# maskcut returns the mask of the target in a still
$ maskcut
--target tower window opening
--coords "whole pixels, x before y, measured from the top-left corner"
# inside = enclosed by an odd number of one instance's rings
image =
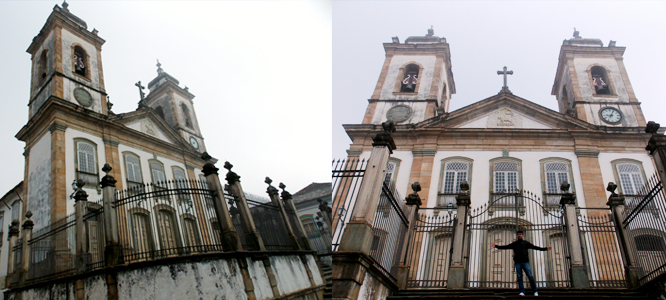
[[[78,46],[77,45],[74,49],[74,72],[82,76],[87,77],[86,64],[86,60],[87,56],[85,51],[84,51],[82,47]]]
[[[37,70],[39,84],[43,83],[44,79],[46,78],[47,66],[47,50],[44,50],[40,56],[38,63],[38,72]]]
[[[181,107],[184,117],[186,126],[191,128],[192,126],[189,110],[185,104],[183,103],[181,103]]]
[[[607,95],[611,94],[609,82],[606,70],[602,67],[596,66],[591,68],[591,72],[592,80],[595,91],[596,94],[601,95]]]
[[[404,70],[404,76],[401,83],[401,87],[400,92],[415,92],[419,74],[419,66],[413,64],[409,64]]]
[[[160,106],[159,106],[155,108],[155,110],[158,116],[159,116],[164,120],[165,118],[163,108]]]

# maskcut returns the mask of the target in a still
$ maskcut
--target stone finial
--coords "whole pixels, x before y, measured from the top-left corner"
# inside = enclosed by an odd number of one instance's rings
[[[506,148],[505,147],[502,151],[502,156],[505,157],[509,157],[509,150]]]
[[[466,181],[464,181],[460,183],[460,188],[463,193],[467,194],[469,191],[470,187],[468,182]]]
[[[286,185],[281,182],[280,181],[279,188],[282,189],[281,196],[282,200],[284,201],[292,199],[292,195],[287,191],[285,190],[286,186]]]
[[[93,28],[92,32],[94,35],[98,35],[98,31],[99,32],[96,28]]]
[[[163,69],[161,67],[161,62],[160,64],[159,59],[157,59],[157,63],[156,66],[158,67],[157,71],[158,75],[162,73],[163,71]]]
[[[184,91],[189,92],[189,87],[185,86],[184,89]]]
[[[428,36],[433,36],[434,34],[434,30],[432,24],[430,29],[428,29],[428,34],[427,32],[426,36],[430,37]]]
[[[560,190],[564,193],[568,192],[570,187],[570,184],[566,181],[562,182],[562,183],[560,187]]]
[[[422,205],[422,200],[421,200],[419,195],[418,194],[419,191],[421,191],[421,187],[419,182],[414,182],[411,186],[413,193],[409,194],[405,199],[407,205],[415,205],[419,206]]]
[[[576,29],[575,27],[574,30],[573,37],[576,38],[581,38],[579,34],[579,30],[578,32]]]
[[[386,121],[381,124],[384,131],[384,132],[389,133],[396,132],[395,122],[389,120],[387,121]]]
[[[612,196],[613,195],[617,194],[615,192],[616,188],[617,190],[617,185],[613,182],[609,182],[606,189],[607,191],[611,192]]]
[[[616,41],[610,40],[608,46],[609,47],[616,47]]]
[[[420,192],[422,189],[419,182],[414,182],[411,186],[412,189],[414,193]]]
[[[233,167],[233,165],[227,161],[226,161],[224,165],[224,168],[228,170],[228,171],[225,178],[230,185],[240,181],[240,176],[231,170]]]
[[[266,177],[264,182],[267,184],[268,184],[267,193],[270,195],[276,194],[278,193],[278,189],[271,185],[272,181],[273,180],[268,177]]]
[[[265,177],[265,181],[263,181],[269,185],[272,183],[272,179],[268,178],[270,177]]]
[[[659,128],[660,128],[660,124],[653,121],[649,121],[644,132],[652,134],[656,134]]]
[[[34,222],[30,219],[32,216],[33,215],[31,211],[28,211],[25,216],[26,216],[26,220],[24,222],[22,226],[23,229],[32,229],[34,226]]]
[[[66,11],[69,12],[68,8],[69,4],[65,1],[67,0],[64,0],[62,4],[62,8]]]
[[[203,152],[201,156],[202,159],[206,161],[208,161],[212,158],[207,152]]]
[[[392,37],[392,43],[397,44],[401,43],[399,42],[399,38],[396,36],[397,37]]]
[[[202,160],[207,161],[204,165],[203,168],[204,177],[209,175],[214,174],[218,175],[218,171],[219,169],[210,161],[212,158],[207,152],[203,152],[201,156]],[[226,168],[226,163],[225,166]]]
[[[85,187],[85,181],[80,179],[77,179],[76,182],[77,191],[81,190],[84,185]]]
[[[104,167],[103,165],[102,171],[106,173],[106,174],[102,179],[100,183],[101,187],[104,188],[110,186],[115,187],[115,183],[117,182],[114,177],[109,174],[109,173],[112,169],[112,167],[107,163],[105,163]]]
[[[27,218],[25,219],[30,219],[33,215],[33,213],[29,210],[28,210],[25,216]]]

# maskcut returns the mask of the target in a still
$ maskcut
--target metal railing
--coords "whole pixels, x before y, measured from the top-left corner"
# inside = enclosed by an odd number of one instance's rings
[[[639,197],[632,197],[631,201],[626,199],[627,204],[624,212],[622,226],[624,227],[629,239],[628,244],[637,266],[639,281],[641,285],[647,283],[661,275],[666,273],[666,225],[663,223],[666,218],[666,200],[664,196],[664,189],[663,184],[658,174],[654,174],[648,181],[646,185],[639,194]]]
[[[185,255],[210,251],[223,251],[219,236],[220,227],[217,222],[214,205],[212,191],[206,188],[205,182],[194,180],[176,180],[136,186],[117,193],[117,200],[114,204],[116,210],[123,261],[129,262],[155,259],[172,256]]]
[[[30,253],[30,260],[28,270],[28,281],[33,282],[37,282],[67,275],[73,274],[75,270],[75,262],[74,258],[76,253],[75,235],[76,225],[76,214],[70,214],[65,218],[55,222],[43,228],[33,232],[32,237],[28,242]],[[14,271],[21,270],[15,268]]]
[[[451,252],[456,214],[452,211],[446,212],[430,209],[420,209],[418,214],[412,225],[412,232],[408,244],[407,261],[406,265],[409,266],[409,272],[407,280],[407,288],[443,288],[447,287],[448,272],[451,259]]]
[[[627,288],[620,246],[617,239],[616,229],[614,219],[609,209],[601,208],[577,208],[578,215],[577,218],[580,234],[584,260],[588,270],[591,288]]]
[[[332,204],[333,220],[332,247],[333,251],[337,250],[345,227],[351,218],[358,194],[367,165],[367,161],[355,159],[347,160],[341,160],[340,159],[332,161],[332,195],[334,195]]]
[[[397,275],[398,259],[397,255],[400,251],[408,225],[408,220],[404,213],[404,202],[397,199],[403,199],[395,189],[394,185],[389,186],[384,181],[376,213],[373,222],[373,239],[370,251],[370,255],[375,261],[378,267],[388,276],[394,279]]]
[[[289,238],[288,232],[282,217],[279,207],[270,202],[266,203],[247,199],[248,205],[257,230],[263,241],[265,248],[270,251],[293,250],[295,249]]]

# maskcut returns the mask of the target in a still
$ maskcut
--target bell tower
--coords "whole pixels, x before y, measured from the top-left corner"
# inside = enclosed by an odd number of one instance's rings
[[[451,95],[455,93],[455,85],[451,68],[450,53],[449,45],[445,39],[434,35],[432,27],[425,36],[411,36],[401,44],[397,36],[392,38],[392,43],[384,43],[386,57],[375,89],[369,101],[368,107],[362,123],[367,124],[379,124],[389,119],[398,124],[416,123],[448,112]]]
[[[31,54],[32,65],[31,80],[31,88],[29,104],[29,114],[30,118],[52,97],[66,101],[101,114],[108,113],[102,68],[101,53],[101,47],[105,41],[97,35],[97,30],[88,31],[86,22],[71,13],[68,8],[69,4],[63,1],[62,8],[56,4],[41,31],[34,39],[26,51]]]
[[[157,64],[157,76],[148,83],[149,94],[139,103],[139,107],[146,106],[151,108],[173,128],[199,152],[205,152],[205,147],[193,105],[193,100],[194,96],[187,87],[181,88],[177,79],[163,70],[158,59]]]
[[[552,93],[558,101],[559,111],[593,124],[603,126],[644,127],[646,123],[640,105],[635,95],[623,62],[623,55],[626,48],[616,46],[616,41],[610,41],[606,48],[600,39],[583,38],[574,28],[574,37],[564,41],[561,47],[558,66]]]

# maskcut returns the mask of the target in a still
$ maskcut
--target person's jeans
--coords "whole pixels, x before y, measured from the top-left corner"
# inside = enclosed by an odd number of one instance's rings
[[[517,276],[517,279],[521,293],[525,292],[524,288],[523,279],[523,270],[524,270],[529,280],[530,284],[534,291],[535,292],[537,292],[537,287],[535,281],[535,280],[532,274],[531,269],[529,262],[525,263],[517,263],[515,264]]]

